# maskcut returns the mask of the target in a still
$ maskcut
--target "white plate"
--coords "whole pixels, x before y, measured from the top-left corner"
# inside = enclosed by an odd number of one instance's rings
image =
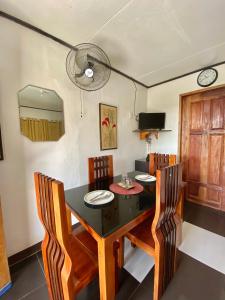
[[[97,190],[90,192],[85,195],[84,197],[84,201],[89,204],[94,205],[102,205],[107,203],[113,200],[114,198],[114,194],[111,192],[107,190]]]
[[[156,181],[156,177],[148,174],[143,174],[139,175],[136,175],[135,178],[136,179],[140,181],[148,182],[152,182]]]

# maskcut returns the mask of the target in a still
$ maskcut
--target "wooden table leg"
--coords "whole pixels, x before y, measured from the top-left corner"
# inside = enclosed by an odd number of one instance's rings
[[[98,242],[98,253],[99,275],[100,296],[100,300],[114,300],[115,298],[115,261],[113,247],[113,242],[108,240],[107,238],[101,238]]]
[[[124,265],[124,237],[120,237],[122,238],[119,238],[119,245],[120,245],[118,249],[118,264],[119,268],[122,268]]]

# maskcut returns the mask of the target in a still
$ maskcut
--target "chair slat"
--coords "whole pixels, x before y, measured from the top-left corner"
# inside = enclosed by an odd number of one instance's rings
[[[150,153],[149,156],[149,173],[154,176],[156,175],[156,170],[162,169],[162,168],[176,164],[176,155],[172,154],[166,154],[154,153]]]
[[[113,176],[113,160],[112,155],[108,155],[110,156],[92,157],[88,159],[89,165],[89,183],[94,183],[108,178],[112,178]]]
[[[156,255],[155,266],[155,280],[158,284],[154,284],[154,299],[159,299],[162,295],[173,276],[175,271],[176,261],[176,240],[177,224],[175,219],[176,209],[178,203],[182,180],[182,167],[181,163],[176,165],[170,166],[157,171],[157,187],[156,192],[157,196],[155,217],[152,226],[152,233],[155,243],[155,251]]]
[[[56,221],[56,217],[53,198],[54,198],[52,186],[56,181],[52,179],[39,173],[35,173],[35,184],[39,216],[42,222],[45,229],[45,237],[42,244],[42,250],[45,273],[49,292],[50,300],[64,300],[64,293],[63,289],[62,282],[61,272],[65,262],[65,254],[62,250],[62,248],[58,241],[56,229],[56,224],[59,221]],[[63,234],[68,236],[68,232],[64,231]],[[61,216],[59,213],[59,219]],[[70,274],[67,276],[70,277]]]

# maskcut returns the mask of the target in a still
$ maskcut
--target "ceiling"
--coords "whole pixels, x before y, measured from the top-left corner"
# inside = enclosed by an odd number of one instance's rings
[[[224,16],[225,6],[225,0],[121,0],[40,0],[36,1],[24,0],[0,0],[0,10],[19,18],[73,45],[85,42],[97,43],[108,55],[113,67],[140,81],[149,86],[184,74],[225,60],[225,20]]]

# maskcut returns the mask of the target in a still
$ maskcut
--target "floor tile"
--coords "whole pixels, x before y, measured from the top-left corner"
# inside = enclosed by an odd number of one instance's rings
[[[225,238],[221,236],[199,227],[189,223],[185,222],[183,224],[183,241],[179,249],[181,251],[187,254],[203,263],[216,270],[225,274]]]
[[[47,287],[45,284],[44,285],[36,289],[35,289],[29,293],[25,295],[21,298],[18,300],[49,300],[48,292]]]
[[[42,252],[41,251],[36,254],[36,255],[38,259],[39,264],[40,264],[42,270],[44,273],[44,267],[43,263]]]
[[[1,300],[17,300],[26,294],[35,289],[41,286],[45,283],[45,279],[43,273],[36,257],[37,256],[33,256],[31,257],[30,257],[24,261],[16,265],[13,269],[11,273],[12,283],[13,281],[13,286],[6,294],[1,297]]]
[[[140,282],[142,282],[151,269],[153,268],[154,264],[154,259],[145,253],[145,252],[138,248],[133,248],[131,245],[130,241],[127,239],[125,239],[125,249],[124,254],[125,252],[124,259],[124,269],[126,269],[134,278]]]
[[[139,282],[125,270],[123,270],[120,272],[119,279],[119,290],[116,297],[116,300],[121,300],[128,299],[129,297],[135,290],[139,285]]]
[[[88,300],[86,299],[94,300],[98,300],[100,299],[99,292],[99,283],[98,279],[93,280],[88,286],[81,290],[79,294],[77,296],[76,300]]]
[[[129,300],[152,300],[153,298],[153,292],[154,274],[154,267],[145,278],[143,282],[138,286],[130,296],[128,299]]]
[[[212,269],[185,254],[180,253],[181,258],[179,267],[173,279],[167,288],[161,300],[225,300],[225,276],[222,274]],[[135,292],[128,300],[149,300],[153,299],[153,291],[154,273],[153,268],[145,279],[140,285]]]
[[[225,237],[225,212],[215,210],[215,209],[210,208],[187,201],[185,201],[184,210],[184,220],[190,223],[210,231]]]
[[[182,255],[181,263],[173,280],[168,287],[164,296],[161,300],[168,300],[172,299],[181,300],[202,300],[200,299],[209,300],[225,300],[225,276],[209,267],[201,263],[187,255],[183,254]]]
[[[119,288],[118,292],[116,296],[116,300],[121,300],[128,299],[128,298],[134,291],[139,285],[139,282],[129,274],[126,270],[122,269],[119,273]],[[99,283],[98,279],[96,279],[79,293],[77,297],[77,300],[85,300],[89,299],[98,300],[100,299],[99,294]]]

